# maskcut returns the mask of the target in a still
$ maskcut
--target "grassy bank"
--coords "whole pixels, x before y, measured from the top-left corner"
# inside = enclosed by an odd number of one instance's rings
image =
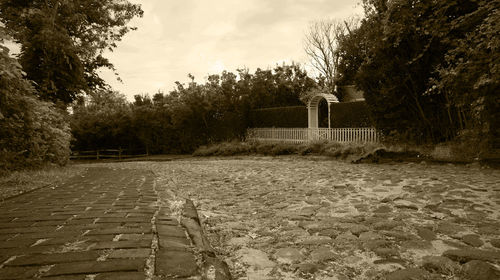
[[[85,168],[73,165],[68,165],[64,167],[56,166],[50,166],[35,170],[16,171],[9,173],[4,173],[0,178],[0,203],[3,203],[5,199],[11,197],[43,187],[49,186],[52,187],[56,187],[64,181],[71,177],[84,173],[84,169]]]
[[[231,142],[225,142],[198,148],[193,154],[195,156],[217,156],[250,155],[255,154],[275,156],[282,155],[320,155],[350,161],[354,163],[369,162],[404,161],[411,161],[416,162],[427,161],[442,162],[465,163],[472,163],[478,161],[473,153],[469,153],[459,145],[446,144],[422,146],[400,144],[364,143],[350,143],[328,142],[324,141],[299,144],[287,143],[277,143],[243,142],[233,141]]]
[[[412,150],[407,147],[386,147],[385,145],[377,143],[344,143],[320,141],[300,144],[286,143],[271,143],[249,142],[240,142],[234,141],[220,143],[208,146],[202,146],[193,153],[194,156],[219,156],[248,155],[257,154],[274,156],[281,155],[319,155],[328,156],[333,158],[344,159],[354,161],[358,161],[371,155],[376,155],[380,156],[382,153],[395,155],[397,154],[406,156],[410,155],[418,157],[421,155],[417,152]]]

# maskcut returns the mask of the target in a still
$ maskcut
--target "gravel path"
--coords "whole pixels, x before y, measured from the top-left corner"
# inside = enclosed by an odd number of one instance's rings
[[[159,184],[171,189],[177,196],[190,198],[197,204],[210,240],[227,262],[235,279],[411,279],[469,279],[500,279],[497,270],[500,266],[500,174],[498,170],[464,166],[424,164],[353,164],[310,157],[244,157],[223,159],[198,159],[156,163],[150,166],[159,177]]]

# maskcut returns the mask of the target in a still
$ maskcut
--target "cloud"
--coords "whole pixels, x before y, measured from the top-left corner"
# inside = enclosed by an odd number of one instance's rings
[[[134,20],[131,24],[138,27],[138,31],[133,31],[126,35],[115,51],[107,55],[115,65],[123,80],[123,84],[116,83],[111,73],[104,71],[103,76],[116,89],[122,92],[131,100],[134,94],[150,92],[151,94],[159,90],[168,91],[172,89],[175,81],[186,81],[188,72],[201,81],[210,74],[220,72],[223,66],[230,71],[246,66],[252,71],[257,67],[266,68],[283,61],[306,62],[306,57],[302,49],[302,39],[310,21],[333,17],[344,17],[362,10],[350,0],[331,1],[325,0],[213,0],[209,1],[199,0],[168,1],[160,0],[131,1],[141,3],[145,13],[143,18]]]

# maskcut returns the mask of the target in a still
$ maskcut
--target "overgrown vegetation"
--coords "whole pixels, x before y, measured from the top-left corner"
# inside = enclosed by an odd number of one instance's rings
[[[238,75],[225,71],[220,75],[211,75],[203,85],[195,82],[190,74],[191,81],[186,85],[178,82],[175,89],[168,94],[158,93],[152,97],[136,95],[134,103],[129,103],[119,93],[107,91],[90,94],[86,100],[82,99],[74,107],[74,113],[71,119],[71,126],[74,137],[73,148],[77,150],[91,150],[103,148],[118,148],[138,150],[152,154],[169,153],[191,153],[201,145],[236,139],[243,139],[247,129],[252,123],[250,113],[253,109],[280,106],[292,106],[301,104],[299,96],[316,84],[298,64],[276,66],[270,70],[258,69],[252,74],[245,70],[239,70]],[[296,111],[306,112],[300,119],[307,124],[307,113],[303,107],[292,109],[294,115]],[[276,117],[269,121],[277,121]]]
[[[500,60],[498,29],[500,14],[497,1],[480,0],[452,1],[364,0],[365,16],[359,27],[339,38],[339,66],[337,81],[341,84],[355,83],[357,87],[363,91],[377,128],[386,134],[404,141],[410,141],[414,143],[439,143],[449,141],[468,142],[469,146],[477,147],[476,154],[482,158],[498,155],[498,142],[499,97],[500,73],[498,69]]]
[[[284,155],[320,155],[343,159],[354,159],[370,153],[385,146],[374,143],[346,143],[319,141],[300,144],[278,142],[274,143],[256,142],[245,142],[233,141],[231,142],[226,142],[200,147],[192,154],[195,156],[220,156],[249,155],[256,154],[273,156]]]
[[[300,128],[308,127],[308,110],[306,106],[302,105],[303,106],[293,106],[272,108],[268,108],[253,110],[250,113],[250,118],[249,127],[263,128],[268,127]]]
[[[16,59],[10,57],[8,48],[3,45],[3,37],[0,29],[0,77],[0,173],[7,171],[40,166],[45,163],[54,163],[62,165],[66,163],[69,157],[69,148],[70,134],[69,127],[65,120],[66,114],[51,103],[38,100],[34,89],[29,81],[23,77],[21,67]]]
[[[357,101],[355,102],[335,103],[331,105],[331,127],[341,128],[344,127],[373,127],[373,121],[368,107],[365,101]]]
[[[43,99],[58,103],[69,104],[79,96],[82,92],[107,87],[106,83],[97,73],[100,67],[105,67],[114,70],[113,64],[103,56],[103,51],[116,48],[116,42],[121,40],[124,35],[134,28],[127,25],[132,18],[142,16],[143,12],[138,4],[132,4],[125,0],[110,0],[30,1],[5,0],[0,2],[0,19],[15,42],[21,45],[19,59],[27,78],[35,83],[36,95]]]
[[[97,73],[98,68],[105,67],[113,69],[113,65],[101,55],[105,49],[114,49],[116,43],[132,28],[126,25],[132,18],[143,15],[140,6],[121,0],[31,1],[19,1],[8,0],[0,2],[0,175],[16,170],[39,167],[48,164],[65,165],[69,159],[71,134],[68,119],[67,106],[80,95],[107,86]],[[15,59],[10,54],[4,40],[14,41],[20,45],[20,52]]]

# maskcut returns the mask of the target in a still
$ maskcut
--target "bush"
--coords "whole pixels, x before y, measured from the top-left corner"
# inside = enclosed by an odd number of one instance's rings
[[[34,90],[29,81],[24,78],[20,66],[17,61],[8,55],[8,49],[0,45],[0,73],[4,73],[0,77],[0,148],[0,168],[3,172],[38,166],[48,163],[63,165],[68,161],[70,152],[69,148],[70,134],[68,125],[65,121],[66,117],[64,112],[51,103],[38,100],[34,95]]]
[[[303,106],[291,106],[289,107],[283,107],[269,108],[254,110],[250,112],[250,127],[283,127],[287,128],[296,127],[308,127],[308,112],[307,107]]]
[[[68,162],[70,153],[69,145],[71,136],[69,126],[65,121],[65,113],[55,107],[52,103],[40,101],[36,97],[30,96],[23,96],[10,100],[9,104],[11,107],[8,114],[4,114],[4,118],[0,122],[0,133],[1,137],[0,144],[3,148],[0,152],[0,169],[7,170],[17,170],[25,168],[36,167],[40,166],[46,163],[52,163],[63,165]]]
[[[382,145],[374,143],[346,143],[319,141],[301,144],[286,143],[280,142],[269,143],[263,142],[240,142],[235,141],[220,143],[208,146],[203,146],[197,149],[193,154],[195,156],[221,156],[244,155],[258,154],[271,156],[286,155],[322,155],[336,158],[347,159],[364,155],[382,147]]]
[[[348,127],[373,127],[374,125],[371,119],[370,114],[369,108],[365,101],[358,101],[354,102],[337,103],[332,104],[330,108],[331,112],[330,116],[331,122],[331,127],[337,128]]]

